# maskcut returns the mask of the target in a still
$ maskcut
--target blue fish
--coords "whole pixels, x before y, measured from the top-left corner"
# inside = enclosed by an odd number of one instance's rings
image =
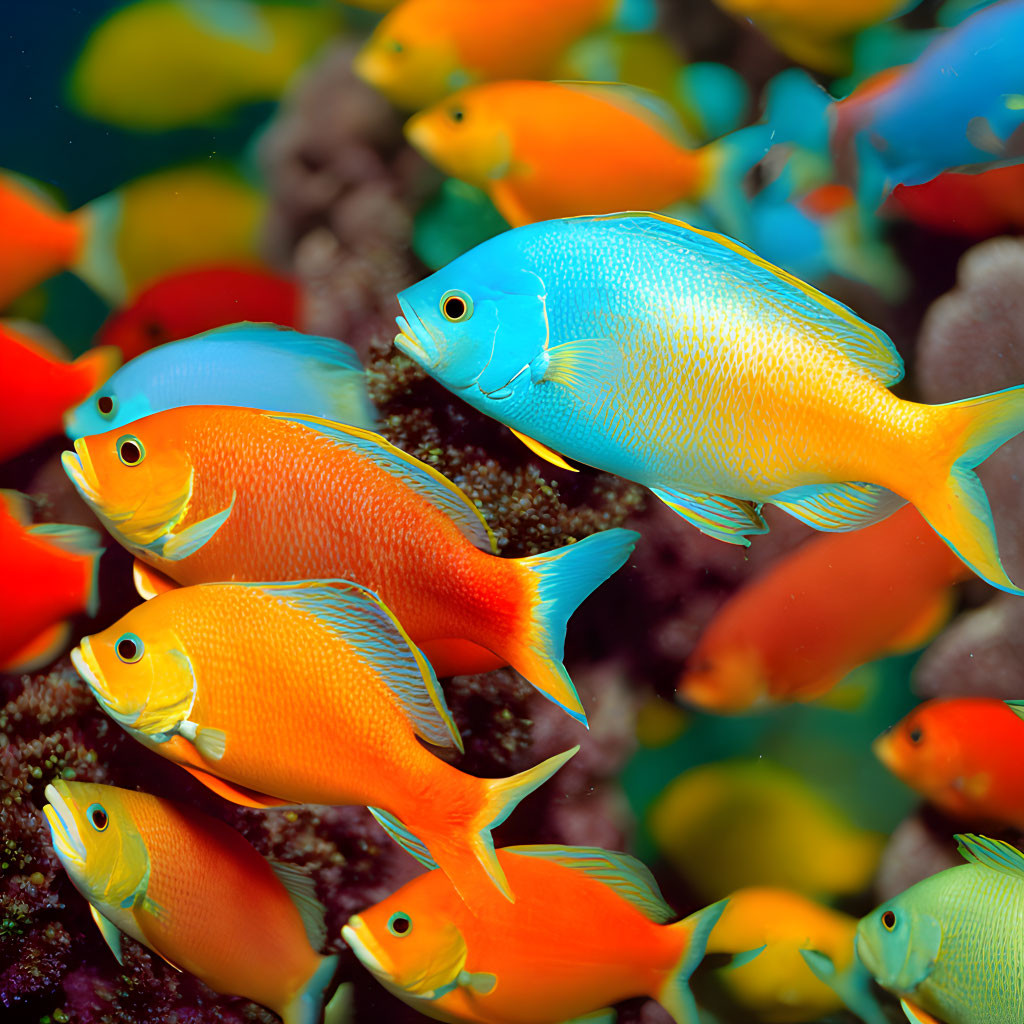
[[[333,339],[308,335],[268,324],[240,323],[158,346],[127,362],[90,396],[65,415],[65,430],[71,440],[104,432],[167,409],[191,405],[234,406],[313,415],[367,429],[374,427],[375,412],[367,394],[364,371],[352,347]]]

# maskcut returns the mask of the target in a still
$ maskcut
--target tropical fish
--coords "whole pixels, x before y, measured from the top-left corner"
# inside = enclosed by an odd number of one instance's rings
[[[0,582],[0,672],[30,672],[52,662],[67,644],[70,627],[68,619],[81,613],[94,614],[98,603],[98,563],[103,550],[97,532],[86,527],[61,524],[31,524],[29,499],[15,492],[3,489],[0,493],[0,563],[4,567]]]
[[[969,575],[963,564],[909,505],[884,521],[860,531],[815,537],[778,560],[729,598],[700,636],[677,688],[681,699],[714,712],[740,712],[778,702],[811,700],[830,690],[857,667],[887,655],[921,648],[948,620],[953,606],[952,584]]]
[[[656,11],[650,0],[561,0],[556,6],[545,0],[489,0],[485,5],[476,0],[405,0],[385,16],[355,59],[355,72],[402,108],[414,110],[435,102],[455,90],[480,82],[513,78],[549,78],[565,48],[590,31],[613,22],[629,29],[646,29],[654,22]]]
[[[665,788],[654,803],[649,816],[650,833],[661,852],[704,899],[719,898],[748,885],[784,887],[809,896],[824,898],[861,892],[873,876],[884,842],[882,835],[855,827],[843,811],[796,773],[764,758],[707,763],[682,773]]]
[[[769,131],[761,125],[698,149],[690,149],[673,110],[657,95],[628,85],[584,82],[547,82],[519,80],[487,83],[462,90],[411,118],[404,131],[413,145],[446,173],[486,191],[501,214],[514,227],[553,217],[641,208],[659,209],[678,202],[706,202],[719,219],[737,223],[746,200],[740,187],[743,176],[769,149]],[[586,172],[600,165],[600,175]]]
[[[1024,830],[1024,770],[1020,763],[1019,751],[1024,729],[1013,708],[993,698],[939,698],[923,702],[877,740],[872,749],[888,770],[947,813],[962,820],[992,822]]]
[[[736,18],[752,22],[786,56],[817,71],[840,75],[850,69],[853,38],[864,29],[914,8],[921,0],[844,0],[823,4],[807,0],[715,0],[718,6]]]
[[[513,898],[494,854],[490,831],[505,819],[521,798],[543,783],[577,750],[578,746],[512,778],[485,780],[465,775],[428,751],[418,738],[441,748],[462,750],[462,743],[434,674],[391,613],[374,594],[350,582],[317,580],[286,584],[209,584],[172,590],[138,606],[105,631],[83,639],[71,659],[105,711],[137,739],[180,764],[222,797],[255,807],[294,803],[371,805],[376,818],[404,845],[407,833],[424,844],[467,899],[475,874]],[[231,622],[247,624],[240,631],[225,628]]]
[[[152,413],[184,405],[220,404],[323,416],[365,428],[374,426],[375,414],[367,393],[364,371],[352,347],[332,339],[302,334],[267,324],[244,323],[212,330],[192,338],[167,343],[130,361],[65,416],[66,433],[70,439],[120,428]]]
[[[143,289],[129,306],[112,314],[100,329],[97,341],[119,347],[128,360],[160,344],[188,337],[241,321],[275,324],[300,328],[300,297],[296,283],[263,269],[226,266],[213,266],[187,269],[167,275]]]
[[[339,21],[329,5],[261,3],[226,0],[137,0],[110,13],[92,32],[72,69],[68,92],[75,107],[93,118],[134,131],[159,132],[213,119],[242,104],[277,99],[298,69],[329,40]]]
[[[839,1010],[845,1005],[867,1024],[886,1024],[887,1019],[870,991],[871,978],[854,955],[854,939],[858,919],[824,906],[796,892],[780,888],[750,887],[732,893],[708,940],[706,953],[734,954],[733,962],[714,975],[734,1004],[758,1020],[778,1024],[816,1021]],[[816,969],[824,971],[830,983],[820,981],[807,961],[809,951]],[[743,953],[760,949],[751,959]]]
[[[973,468],[1024,427],[1024,388],[940,406],[926,406],[898,398],[887,389],[902,377],[903,363],[887,335],[858,318],[851,310],[729,239],[656,214],[641,213],[540,222],[494,237],[398,295],[402,311],[396,345],[454,393],[510,428],[537,453],[565,468],[564,455],[645,485],[677,512],[711,537],[740,545],[768,529],[760,506],[771,503],[819,530],[843,532],[877,522],[908,500],[971,569],[995,587],[1019,594],[1001,564],[988,500]]]
[[[461,903],[439,870],[416,877],[385,900],[350,918],[341,935],[359,959],[384,987],[422,1013],[439,1020],[505,1024],[553,1024],[567,1020],[598,1019],[596,1012],[627,997],[645,995],[657,999],[678,1024],[697,1024],[697,1009],[687,981],[703,957],[706,940],[725,904],[717,903],[673,924],[667,923],[677,915],[665,902],[646,866],[625,854],[598,849],[557,846],[520,846],[501,849],[496,854],[518,896],[515,904],[502,903],[477,916]]]
[[[1024,1019],[1024,990],[1018,982],[1024,969],[1020,924],[1024,911],[1024,855],[1007,843],[976,835],[957,835],[960,852],[968,862],[930,876],[874,910],[859,923],[856,938],[856,954],[880,985],[899,997],[908,1020],[914,1024],[1003,1024]]]
[[[4,398],[0,411],[0,462],[10,459],[52,436],[61,433],[64,413],[103,383],[120,363],[120,354],[115,348],[105,346],[91,350],[72,362],[58,356],[45,344],[9,323],[0,322],[0,366],[4,383]]]
[[[427,657],[447,658],[450,671],[485,651],[509,664],[579,721],[586,721],[582,705],[561,662],[566,622],[579,603],[626,560],[638,537],[633,531],[611,529],[559,550],[520,559],[497,559],[492,535],[477,507],[441,474],[365,430],[307,416],[218,407],[191,406],[156,413],[125,428],[77,440],[74,453],[64,452],[64,466],[77,488],[119,542],[143,562],[180,584],[234,580],[350,579],[375,589]]]
[[[292,865],[266,861],[231,827],[192,808],[138,792],[93,783],[58,780],[46,787],[44,811],[55,851],[77,890],[89,901],[91,915],[119,963],[123,963],[121,933],[147,946],[177,969],[190,972],[217,992],[247,997],[277,1012],[287,1024],[312,1024],[323,1019],[323,1004],[333,985],[338,958],[317,953],[327,937],[323,908],[317,900],[313,881]]]
[[[68,215],[23,181],[0,173],[0,310],[23,292],[62,270],[72,270],[114,306],[123,304],[148,283],[182,267],[218,262],[257,265],[260,228],[266,201],[260,192],[229,170],[197,165],[160,171],[135,180]]]

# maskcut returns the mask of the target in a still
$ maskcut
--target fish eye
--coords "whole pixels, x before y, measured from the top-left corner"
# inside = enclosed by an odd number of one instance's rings
[[[402,43],[396,39],[390,39],[387,44],[388,48],[395,54],[400,54],[404,52],[404,47]]]
[[[920,727],[915,727],[908,732],[908,737],[911,743],[918,744],[923,740],[923,733]]]
[[[136,634],[126,633],[117,640],[115,647],[116,656],[123,662],[130,664],[140,660],[144,652],[144,643]]]
[[[440,299],[440,309],[445,318],[451,322],[464,322],[472,316],[473,310],[472,300],[467,293],[457,290],[452,290],[445,293]]]
[[[412,923],[410,918],[406,913],[399,912],[392,915],[387,922],[387,927],[390,933],[397,937],[402,937],[410,933],[412,929]]]
[[[115,409],[115,400],[112,396],[104,395],[97,398],[97,409],[102,416],[109,418],[113,413]]]
[[[459,107],[454,107],[449,110],[449,117],[456,123],[461,123],[465,118],[465,111]]]
[[[92,803],[87,810],[87,817],[90,823],[97,831],[101,832],[105,830],[109,822],[108,814],[100,803]]]
[[[124,435],[117,440],[116,447],[119,460],[126,466],[131,467],[138,465],[145,456],[145,450],[141,441],[133,435]]]
[[[883,926],[887,931],[891,932],[895,929],[897,921],[895,913],[891,910],[887,910],[882,915],[881,919]]]

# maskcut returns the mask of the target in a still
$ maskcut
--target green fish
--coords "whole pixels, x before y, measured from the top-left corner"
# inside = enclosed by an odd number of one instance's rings
[[[867,915],[858,926],[855,943],[857,955],[878,983],[898,997],[908,1019],[915,1024],[1004,1024],[1024,1021],[1024,854],[1006,843],[976,835],[957,835],[959,850],[968,863],[949,869],[921,881]]]

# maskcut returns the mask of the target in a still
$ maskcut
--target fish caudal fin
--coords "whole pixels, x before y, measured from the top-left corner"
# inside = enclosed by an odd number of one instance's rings
[[[322,1024],[325,1019],[326,996],[333,993],[336,982],[339,957],[335,956],[322,957],[319,966],[312,976],[288,1004],[279,1010],[284,1024]]]
[[[992,586],[1012,594],[1024,595],[1024,591],[1010,580],[1000,560],[991,509],[983,487],[973,469],[1024,428],[1024,385],[985,396],[937,407],[947,414],[939,421],[945,425],[951,421],[955,447],[947,477],[942,486],[914,497],[914,503],[929,524],[968,567]]]
[[[566,626],[571,615],[587,596],[624,564],[639,538],[636,532],[617,528],[599,533],[557,550],[516,560],[516,564],[525,573],[529,600],[533,601],[524,631],[496,645],[493,649],[540,691],[581,723],[586,724],[586,716],[576,690],[562,663]]]
[[[866,1024],[887,1024],[888,1019],[872,991],[872,976],[855,954],[848,967],[839,971],[829,957],[815,950],[801,949],[800,953],[808,967],[817,978],[834,991],[848,1009]]]
[[[704,957],[708,940],[712,930],[726,907],[728,900],[721,900],[668,927],[680,935],[682,951],[679,959],[659,992],[653,995],[678,1024],[698,1024],[699,1018],[697,1006],[688,983],[691,976]]]

